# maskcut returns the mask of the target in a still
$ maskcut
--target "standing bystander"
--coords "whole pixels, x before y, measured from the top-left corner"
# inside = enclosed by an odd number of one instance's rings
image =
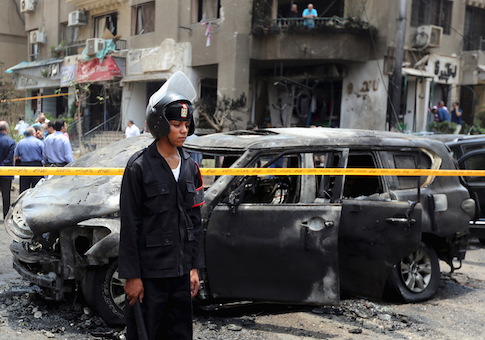
[[[125,138],[133,137],[139,135],[140,135],[140,129],[134,124],[133,120],[129,120],[127,123],[127,126],[125,130]]]
[[[13,166],[14,153],[15,147],[15,143],[13,139],[8,136],[9,130],[9,124],[5,121],[0,121],[0,166]],[[13,176],[0,176],[0,189],[2,194],[3,212],[3,217],[5,218],[10,206],[11,191]]]
[[[453,108],[450,114],[452,114],[451,121],[457,124],[457,126],[454,132],[454,134],[459,134],[461,130],[462,126],[462,119],[463,111],[459,106],[459,102],[455,102],[452,104]]]
[[[36,130],[32,127],[28,127],[25,132],[26,138],[20,140],[15,148],[14,155],[14,164],[17,166],[43,166],[43,157],[44,143],[36,137]],[[36,185],[44,176],[20,176],[19,183],[19,191],[20,193]]]
[[[125,310],[128,340],[138,339],[136,321],[133,305],[139,303],[143,314],[149,340],[164,339],[192,340],[193,335],[191,298],[197,294],[199,287],[198,268],[202,267],[201,245],[202,229],[200,217],[200,207],[203,203],[203,189],[202,180],[198,167],[182,146],[187,136],[194,132],[193,106],[185,96],[171,91],[163,95],[159,90],[151,97],[147,110],[147,122],[155,141],[149,146],[133,155],[126,166],[121,185],[120,208],[121,225],[118,263],[120,277],[126,278],[125,289],[127,300]]]
[[[57,166],[61,167],[66,165],[74,160],[71,145],[69,139],[61,131],[65,123],[63,120],[56,120],[54,124],[54,128],[55,132],[50,134],[45,138],[44,153],[44,165],[49,166]]]
[[[450,115],[448,110],[445,106],[443,101],[440,101],[438,104],[438,112],[439,122],[450,121],[451,121]]]
[[[302,16],[302,17],[306,19],[304,23],[308,28],[312,28],[315,27],[315,21],[314,19],[318,17],[318,14],[316,8],[315,10],[313,4],[309,3],[307,6],[307,8],[303,11]]]

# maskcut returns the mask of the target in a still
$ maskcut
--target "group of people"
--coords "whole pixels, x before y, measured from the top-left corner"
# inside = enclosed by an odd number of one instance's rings
[[[24,125],[21,133],[24,137],[17,144],[9,135],[9,124],[5,121],[0,121],[0,162],[1,166],[64,166],[74,160],[72,149],[69,139],[65,134],[66,128],[66,123],[61,119],[51,122],[45,123],[45,118],[42,123],[38,122],[32,126]],[[12,186],[13,176],[0,176],[0,189],[2,194],[3,212],[3,217],[5,217],[10,206],[10,195]],[[36,185],[44,176],[19,176],[19,191],[20,193]],[[44,134],[42,125],[46,123],[46,135]],[[18,128],[18,123],[15,129],[19,132]]]
[[[461,131],[463,110],[460,107],[459,102],[453,102],[452,107],[451,113],[445,105],[444,101],[439,101],[437,105],[432,107],[431,111],[434,117],[434,122],[447,122],[445,121],[454,122],[457,126],[457,127],[454,133],[457,134]]]
[[[316,9],[314,7],[312,3],[309,3],[307,6],[300,15],[297,4],[292,4],[289,12],[287,16],[287,17],[292,18],[305,18],[304,25],[305,25],[309,28],[311,28],[315,27],[315,23],[314,19],[318,17],[318,13]]]

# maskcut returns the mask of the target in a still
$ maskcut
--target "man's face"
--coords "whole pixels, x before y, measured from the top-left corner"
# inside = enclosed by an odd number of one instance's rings
[[[42,130],[39,129],[38,131],[37,129],[35,134],[38,139],[42,139],[44,138],[44,134]]]
[[[309,10],[312,10],[313,9],[313,5],[311,4],[309,4],[308,7]]]

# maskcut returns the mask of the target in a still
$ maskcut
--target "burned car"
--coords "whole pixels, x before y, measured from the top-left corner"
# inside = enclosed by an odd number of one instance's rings
[[[376,298],[389,294],[409,303],[432,298],[438,289],[440,274],[439,258],[448,263],[452,270],[457,269],[465,256],[469,232],[469,221],[474,212],[475,204],[457,177],[411,176],[383,176],[377,172],[368,176],[295,174],[277,175],[260,175],[249,172],[239,175],[204,175],[206,204],[202,208],[205,266],[201,273],[201,288],[197,298],[200,303],[232,301],[264,301],[321,305],[338,303],[342,292]],[[54,176],[20,196],[10,209],[5,224],[14,241],[11,246],[16,270],[26,279],[40,286],[48,298],[59,300],[79,286],[87,301],[110,324],[122,323],[122,311],[124,303],[123,281],[117,275],[119,228],[118,204],[121,176]],[[187,151],[202,154],[202,168],[349,168],[454,169],[455,162],[442,142],[387,132],[318,128],[286,128],[254,131],[236,131],[199,137],[186,142]],[[68,166],[83,167],[124,167],[130,155],[152,142],[151,137],[142,135],[122,141],[84,156]]]

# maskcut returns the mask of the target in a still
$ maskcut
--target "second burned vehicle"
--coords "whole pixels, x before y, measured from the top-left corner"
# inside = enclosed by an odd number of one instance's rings
[[[454,268],[464,259],[469,233],[468,224],[476,206],[457,177],[354,176],[318,175],[247,175],[204,176],[206,187],[203,210],[205,266],[201,273],[202,284],[198,299],[202,303],[225,301],[265,301],[321,305],[339,303],[340,291],[377,298],[387,293],[409,303],[432,298],[438,289],[440,276],[439,258]],[[26,279],[39,285],[48,297],[59,300],[79,283],[88,301],[109,324],[122,323],[124,296],[122,283],[117,277],[117,262],[119,231],[118,205],[121,176],[55,176],[19,197],[8,214],[5,226],[14,239],[11,247],[16,270]],[[200,137],[186,143],[187,150],[203,154],[202,166],[208,168],[244,168],[267,167],[298,168],[372,168],[453,169],[456,165],[442,142],[391,133],[361,130],[288,128],[253,131],[237,131]],[[69,166],[124,167],[130,155],[153,141],[149,136],[138,136],[84,156]]]

